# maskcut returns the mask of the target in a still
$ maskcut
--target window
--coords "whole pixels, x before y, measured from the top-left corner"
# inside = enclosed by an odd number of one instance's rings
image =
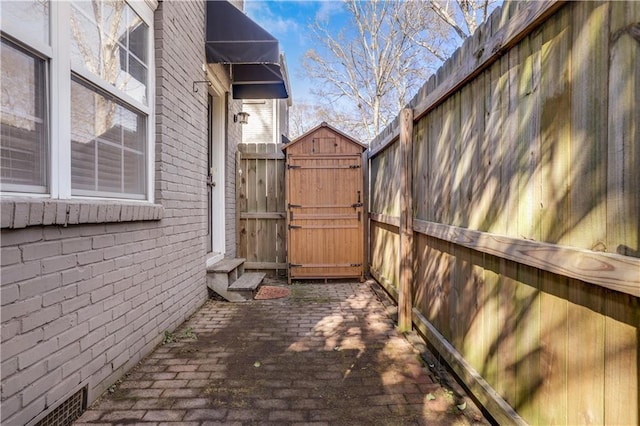
[[[148,67],[147,58],[149,26],[124,2],[103,2],[97,3],[80,0],[72,3],[70,21],[72,31],[71,60],[73,70],[83,68],[143,104],[147,104],[147,83]]]
[[[2,141],[0,148],[0,188],[4,191],[9,190],[42,193],[47,189],[47,155],[48,139],[47,135],[48,123],[46,115],[46,70],[45,61],[7,41],[2,40],[0,47],[0,60],[2,88],[0,99],[0,137]]]
[[[107,196],[127,195],[134,199],[136,195],[144,196],[146,121],[146,117],[120,104],[113,98],[95,91],[87,84],[73,79],[71,87],[71,155],[71,167],[72,195],[90,195],[95,192]]]
[[[19,33],[21,29],[28,29],[28,34],[21,34],[21,38],[27,38],[30,42],[35,43],[39,42],[48,45],[50,44],[49,33],[50,25],[49,27],[50,5],[48,0],[2,0],[1,5],[1,21],[3,30],[12,33]]]
[[[63,2],[42,0],[22,1],[1,1],[2,30],[1,60],[2,82],[0,157],[1,161],[0,192],[48,194],[53,198],[89,197],[152,200],[153,122],[153,74],[150,67],[153,62],[152,27],[153,11],[148,2],[127,3],[123,0],[82,0]]]

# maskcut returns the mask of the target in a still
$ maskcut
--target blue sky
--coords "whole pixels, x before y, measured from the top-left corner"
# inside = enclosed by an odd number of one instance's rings
[[[302,103],[313,98],[309,91],[312,83],[305,78],[301,64],[306,51],[313,47],[313,40],[310,36],[309,25],[318,19],[325,23],[329,28],[335,28],[336,32],[344,25],[346,17],[342,1],[334,0],[313,1],[309,0],[245,0],[245,11],[248,16],[268,31],[275,37],[279,39],[281,51],[285,53],[294,103]]]

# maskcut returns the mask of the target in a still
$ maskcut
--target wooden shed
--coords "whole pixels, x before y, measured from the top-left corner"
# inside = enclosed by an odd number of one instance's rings
[[[285,146],[286,171],[288,274],[289,284],[293,279],[342,278],[353,277],[364,278],[364,237],[366,217],[364,191],[363,153],[367,147],[324,122]]]

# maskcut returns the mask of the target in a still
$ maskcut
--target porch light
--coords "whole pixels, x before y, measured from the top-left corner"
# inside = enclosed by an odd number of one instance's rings
[[[241,124],[248,124],[248,118],[250,115],[249,113],[245,112],[239,112],[236,114],[234,114],[234,122],[238,122]]]

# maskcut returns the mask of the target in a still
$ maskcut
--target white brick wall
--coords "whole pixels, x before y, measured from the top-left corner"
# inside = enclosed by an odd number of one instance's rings
[[[26,424],[56,405],[82,386],[88,386],[90,403],[159,343],[165,330],[173,330],[200,306],[207,297],[205,274],[207,200],[205,183],[207,150],[206,91],[192,92],[192,81],[203,79],[204,45],[204,2],[166,2],[160,2],[155,18],[156,48],[156,203],[162,206],[116,206],[69,202],[44,202],[40,205],[21,201],[2,204],[0,314],[2,323],[1,340],[1,424]],[[229,128],[227,184],[227,255],[235,255],[235,151],[241,128],[232,124]],[[238,102],[229,100],[230,117],[239,110]]]
[[[235,208],[236,164],[236,159],[237,145],[242,141],[242,126],[232,122],[228,127],[228,138],[226,162],[225,216],[226,257],[236,257],[236,212]],[[233,100],[229,95],[229,111],[228,116],[231,117],[242,110],[242,100]]]

